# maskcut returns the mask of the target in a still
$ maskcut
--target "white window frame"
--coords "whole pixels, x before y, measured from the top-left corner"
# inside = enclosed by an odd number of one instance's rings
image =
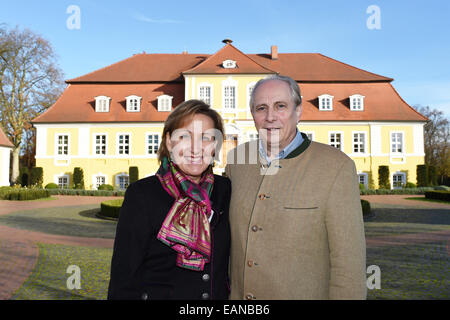
[[[311,131],[300,131],[302,132],[306,135],[309,136],[310,134],[311,138],[310,141],[315,141],[315,132]]]
[[[94,157],[105,157],[108,153],[108,134],[106,133],[94,133],[93,136],[93,142],[92,144],[93,148],[92,153]],[[97,136],[105,136],[105,153],[103,154],[98,154],[96,153],[97,149]]]
[[[65,174],[61,173],[61,174],[54,175],[54,182],[57,186],[58,184],[58,188],[63,189],[69,189],[70,183],[70,176],[67,174]],[[62,178],[66,178],[67,180],[67,184],[66,188],[60,188],[59,179]]]
[[[110,106],[110,102],[111,98],[106,96],[99,96],[95,97],[95,112],[109,112]]]
[[[107,175],[100,172],[101,173],[96,174],[92,176],[92,187],[94,190],[98,190],[97,182],[97,178],[101,177],[104,178],[104,183],[102,184],[107,184]]]
[[[55,151],[54,149],[55,158],[68,158],[70,155],[70,144],[71,140],[70,133],[55,133]],[[61,136],[67,136],[67,154],[59,154],[59,149],[60,145],[59,142],[59,137]],[[62,147],[66,146],[63,143]]]
[[[391,175],[391,189],[400,189],[404,186],[403,185],[399,186],[394,186],[394,176],[401,176],[403,177],[402,180],[405,185],[407,183],[406,178],[407,180],[406,174],[405,172],[397,171],[398,172],[393,172]]]
[[[229,59],[228,60],[224,60],[222,63],[223,68],[227,69],[236,68],[237,66],[236,61]]]
[[[168,94],[164,94],[157,97],[157,101],[158,106],[157,107],[159,112],[170,112],[172,109],[172,104],[173,96],[167,95]]]
[[[210,83],[203,82],[198,85],[198,90],[197,95],[198,99],[202,101],[211,106],[212,106],[213,98],[213,85]],[[202,88],[209,88],[209,103],[201,94]]]
[[[228,79],[222,81],[222,112],[238,112],[238,82],[230,77],[226,78]],[[229,98],[225,96],[225,92],[227,87],[234,88],[234,107],[227,107],[225,102],[231,98]]]
[[[121,157],[127,157],[131,156],[131,146],[132,134],[129,132],[118,132],[116,135],[116,156]],[[120,154],[119,152],[121,144],[120,143],[120,136],[122,135],[127,135],[129,136],[128,141],[128,154],[122,153],[124,154]]]
[[[366,189],[368,189],[368,173],[360,172],[357,174],[358,182],[359,185],[361,183],[360,178],[360,177],[364,177],[364,181],[363,183]]]
[[[365,131],[352,131],[352,152],[350,152],[354,155],[359,155],[359,156],[363,155],[363,156],[367,155],[368,151],[367,149],[368,147],[367,141],[368,137],[368,133]],[[363,144],[364,150],[363,152],[359,151],[355,152],[355,144],[354,139],[356,134],[364,134]],[[358,140],[358,144],[360,143]]]
[[[404,131],[391,131],[390,134],[390,154],[393,155],[403,155],[405,152],[405,136]],[[393,151],[394,144],[396,144],[398,143],[393,141],[394,135],[396,135],[399,134],[401,135],[401,142],[400,140],[401,148],[402,149],[400,152],[396,151]]]
[[[344,151],[344,135],[343,131],[333,131],[328,133],[328,144],[331,146],[336,147],[333,143],[332,144],[331,137],[334,133],[334,135],[339,134],[340,136],[340,148],[336,148],[339,149],[337,150]]]
[[[247,132],[247,141],[251,141],[260,139],[259,138],[259,136],[258,132],[254,131],[250,131],[252,132]]]
[[[126,111],[129,112],[140,112],[141,110],[141,103],[142,97],[140,97],[135,95],[131,95],[126,97]],[[134,104],[135,101],[136,103],[136,105],[132,105]]]
[[[334,96],[328,94],[324,94],[319,96],[318,95],[319,103],[319,110],[322,111],[333,111],[333,100]],[[325,101],[327,101],[328,98],[330,103],[329,107],[327,107]]]
[[[125,190],[127,188],[121,188],[120,185],[120,178],[123,177],[127,177],[128,179],[128,187],[129,185],[129,175],[127,173],[123,172],[118,174],[115,177],[115,185],[117,189],[121,190]]]
[[[358,94],[354,94],[349,97],[350,99],[350,110],[353,111],[364,111],[364,100],[365,96]],[[356,102],[358,99],[360,102],[360,108],[358,108]]]
[[[157,152],[155,153],[149,153],[149,149],[148,151],[150,145],[148,141],[148,139],[150,135],[154,136],[158,136],[158,143],[157,147],[159,151],[159,149],[161,142],[161,133],[150,132],[146,132],[145,137],[145,154],[152,158],[156,158],[157,156]],[[152,145],[155,145],[153,142]]]

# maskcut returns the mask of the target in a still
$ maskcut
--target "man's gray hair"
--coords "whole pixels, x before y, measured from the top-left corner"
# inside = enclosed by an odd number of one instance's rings
[[[258,81],[255,85],[252,91],[250,99],[250,107],[251,111],[253,109],[254,99],[254,95],[258,87],[264,83],[268,81],[277,80],[282,81],[288,84],[289,85],[294,104],[296,106],[297,106],[301,105],[302,101],[302,99],[300,90],[299,86],[296,81],[291,78],[287,76],[283,76],[275,74],[266,77]]]

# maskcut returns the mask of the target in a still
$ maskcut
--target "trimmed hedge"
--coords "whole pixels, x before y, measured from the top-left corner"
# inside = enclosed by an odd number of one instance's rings
[[[45,189],[57,189],[60,187],[55,183],[48,183],[45,187]]]
[[[125,195],[125,191],[119,191],[97,190],[91,190],[71,189],[48,189],[51,195],[68,195],[89,196],[123,196]]]
[[[42,187],[43,179],[43,168],[41,167],[34,167],[31,169],[30,178],[30,185]]]
[[[389,167],[387,166],[381,165],[383,166],[379,166],[378,173],[379,175],[378,180],[378,184],[380,189],[390,189],[389,169]]]
[[[102,190],[113,191],[114,189],[115,188],[111,185],[107,184],[103,184],[99,186],[98,189],[98,190]]]
[[[422,187],[420,188],[413,188],[391,189],[375,189],[377,190],[372,189],[360,190],[360,195],[393,195],[397,194],[397,195],[401,194],[410,195],[421,195],[425,194],[426,191],[431,191],[435,189],[432,187]]]
[[[417,165],[416,173],[417,179],[417,186],[420,187],[426,187],[428,184],[428,171],[426,165]]]
[[[100,212],[101,216],[117,219],[119,218],[120,210],[122,206],[123,202],[123,199],[113,199],[115,200],[110,200],[102,202],[101,205],[101,210]]]
[[[366,216],[370,214],[371,212],[371,208],[370,203],[366,200],[361,199],[361,204],[362,208],[363,216]]]
[[[450,202],[450,191],[438,190],[434,190],[436,191],[429,191],[425,192],[425,198],[430,199],[441,200]]]
[[[1,199],[6,200],[33,200],[42,198],[46,198],[50,197],[50,193],[48,190],[40,189],[20,189],[12,188],[9,190],[4,190],[0,191],[0,195]]]
[[[129,169],[129,184],[133,183],[139,180],[139,170],[137,166],[130,166]]]
[[[73,173],[73,181],[74,189],[83,189],[85,188],[84,183],[84,174],[83,169],[79,167],[75,167]]]

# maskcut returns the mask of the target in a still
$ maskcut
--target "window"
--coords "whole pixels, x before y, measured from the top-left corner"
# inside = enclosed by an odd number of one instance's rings
[[[57,135],[57,155],[68,155],[69,142],[69,138],[68,135]]]
[[[353,133],[353,152],[356,153],[365,153],[365,133]]]
[[[395,189],[399,189],[403,187],[406,183],[406,174],[404,173],[400,173],[394,173],[392,178],[393,184],[393,188]]]
[[[133,95],[126,97],[126,108],[127,112],[140,112],[140,108],[141,100],[143,98]]]
[[[312,141],[314,140],[314,133],[312,132],[303,132],[311,142]]]
[[[109,106],[110,100],[111,98],[104,96],[99,96],[94,98],[96,103],[95,106],[95,111],[98,112],[109,112]]]
[[[207,85],[201,85],[199,88],[199,100],[201,100],[206,103],[206,104],[211,105],[211,86]]]
[[[95,145],[94,143],[95,149],[95,155],[106,155],[106,135],[102,134],[98,134],[96,135],[95,136]]]
[[[130,138],[129,134],[119,134],[118,137],[118,154],[121,155],[129,155],[130,145]]]
[[[395,132],[391,133],[391,153],[403,153],[403,133],[399,132]]]
[[[259,138],[259,134],[257,133],[248,133],[248,135],[249,141],[256,140],[260,139]]]
[[[359,184],[361,184],[365,186],[366,189],[368,186],[368,174],[366,173],[360,173],[362,174],[358,174],[358,180]]]
[[[319,110],[322,111],[332,111],[333,109],[333,96],[326,94],[325,94],[318,97],[319,99]]]
[[[224,107],[227,109],[235,109],[236,107],[236,87],[234,86],[230,86],[226,85],[228,86],[224,86]]]
[[[330,133],[329,136],[329,145],[334,147],[340,150],[342,150],[342,134],[340,133]]]
[[[228,69],[229,68],[236,68],[236,61],[232,60],[226,60],[222,62],[222,65],[223,67]]]
[[[100,185],[106,184],[106,178],[105,176],[97,175],[99,176],[95,176],[95,189],[98,189]]]
[[[160,135],[158,134],[148,134],[147,137],[147,154],[151,155],[155,155],[157,154],[160,142]]]
[[[364,109],[364,96],[357,94],[355,95],[350,96],[350,110],[353,111],[363,111]]]
[[[68,176],[59,176],[58,179],[58,188],[61,189],[68,189],[69,185],[69,180]]]
[[[158,100],[158,111],[166,111],[170,112],[172,107],[172,101],[173,97],[168,95],[162,95],[157,98]]]
[[[120,174],[122,175],[118,175],[116,179],[116,184],[119,188],[120,190],[124,190],[128,187],[129,183],[129,176],[125,174]]]

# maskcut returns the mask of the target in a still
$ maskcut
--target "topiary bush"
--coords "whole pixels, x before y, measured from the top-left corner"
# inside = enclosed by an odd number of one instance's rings
[[[98,190],[102,190],[113,191],[114,189],[115,188],[111,185],[107,184],[103,184],[101,185],[96,189]]]
[[[361,199],[361,204],[362,208],[363,216],[366,216],[370,214],[371,212],[371,208],[370,203],[366,200]]]
[[[389,167],[387,166],[379,166],[378,175],[379,173],[378,179],[379,185],[379,189],[390,189],[389,169]]]
[[[430,166],[432,165],[428,166],[428,185],[430,186],[434,186],[438,185],[438,177],[437,168],[434,166]]]
[[[31,169],[30,178],[30,185],[41,187],[42,187],[43,181],[43,168],[41,167],[34,167]]]
[[[110,200],[102,202],[101,205],[101,209],[100,214],[105,217],[117,219],[119,218],[120,210],[122,206],[123,202],[123,199],[113,199],[115,200]]]
[[[139,172],[138,167],[134,166],[130,166],[129,169],[129,184],[130,184],[139,180]]]
[[[424,187],[428,186],[428,171],[426,165],[417,165],[416,173],[417,175],[417,187]]]
[[[28,200],[33,200],[42,198],[46,198],[50,197],[50,193],[48,190],[40,189],[17,189],[13,188],[10,190],[5,192],[1,192],[0,195],[2,199],[7,200],[21,200],[19,201]]]
[[[85,189],[84,184],[84,174],[83,169],[79,167],[75,167],[74,170],[73,175],[73,179],[74,189],[83,190]]]
[[[450,202],[450,191],[438,190],[434,190],[436,191],[429,191],[425,192],[425,198],[430,199],[441,200]]]
[[[60,187],[55,183],[48,183],[45,187],[45,189],[57,189]]]

